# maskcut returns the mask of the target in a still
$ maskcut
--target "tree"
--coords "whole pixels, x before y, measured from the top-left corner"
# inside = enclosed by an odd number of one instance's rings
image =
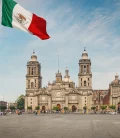
[[[32,106],[28,106],[27,108],[28,110],[32,110]]]
[[[15,106],[10,106],[10,110],[13,111],[15,111]]]
[[[67,111],[68,109],[68,107],[64,107],[64,110]]]
[[[91,107],[91,110],[95,110],[97,108],[95,107]]]
[[[54,108],[53,106],[53,110],[54,110],[58,111],[59,109],[59,107],[55,106]]]
[[[36,106],[35,109],[38,110],[40,109],[40,106]]]
[[[0,106],[0,110],[3,111],[7,109],[7,107],[5,106]]]
[[[99,107],[103,110],[104,110],[108,107],[106,105],[102,105]]]
[[[110,107],[109,105],[109,108],[114,110],[115,108],[116,110],[116,106],[115,105],[111,105]]]
[[[85,106],[82,108],[85,110],[88,108]]]
[[[21,110],[24,109],[24,103],[25,103],[24,99],[24,95],[21,95],[21,97],[20,95],[16,101],[17,105],[17,109]]]

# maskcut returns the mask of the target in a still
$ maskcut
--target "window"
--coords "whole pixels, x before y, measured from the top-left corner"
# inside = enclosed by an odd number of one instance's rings
[[[84,66],[84,73],[86,73],[87,69],[86,71],[86,66]]]
[[[88,85],[89,87],[89,82]]]
[[[82,82],[81,85],[82,87]]]
[[[36,76],[36,67],[34,67],[34,73]]]
[[[28,88],[30,88],[30,85],[28,85]]]
[[[32,102],[31,103],[32,105]]]
[[[32,76],[33,74],[33,67],[32,69]]]
[[[29,73],[28,73],[30,76],[30,66],[29,69]]]
[[[86,97],[85,98],[86,100]]]
[[[36,86],[36,79],[35,81],[35,88]]]
[[[86,101],[85,102],[86,104]]]
[[[81,81],[82,83],[82,79],[81,77]]]
[[[89,77],[88,80],[89,82]]]
[[[35,83],[31,82],[31,88],[34,88],[34,84]]]
[[[31,98],[31,100],[32,100],[32,99]]]
[[[28,88],[30,88],[30,80],[28,80]]]
[[[86,81],[84,81],[84,86],[86,86]]]

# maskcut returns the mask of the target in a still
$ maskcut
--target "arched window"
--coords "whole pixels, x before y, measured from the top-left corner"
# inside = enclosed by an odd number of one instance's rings
[[[86,81],[84,81],[84,86],[86,86]]]
[[[32,70],[32,76],[34,72],[33,71],[33,67]]]
[[[36,79],[35,81],[35,88],[36,86]]]
[[[84,73],[88,72],[87,71],[86,66],[84,66]]]
[[[34,84],[35,83],[31,82],[31,88],[34,88]]]
[[[36,75],[36,67],[34,67],[34,75]]]
[[[29,73],[28,73],[30,76],[30,66],[29,69]]]
[[[30,80],[28,80],[28,88],[30,88]]]

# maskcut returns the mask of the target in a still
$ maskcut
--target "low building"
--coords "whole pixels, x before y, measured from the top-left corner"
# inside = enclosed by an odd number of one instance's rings
[[[17,105],[18,104],[10,102],[8,103],[7,104],[7,109],[10,109],[10,106],[14,106],[16,109]]]
[[[3,106],[7,107],[7,102],[3,101],[0,101],[0,106]]]

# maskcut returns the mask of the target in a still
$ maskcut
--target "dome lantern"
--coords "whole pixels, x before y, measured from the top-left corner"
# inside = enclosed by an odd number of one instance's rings
[[[37,61],[37,57],[35,53],[35,51],[33,51],[33,53],[31,57],[31,60],[29,61]]]

